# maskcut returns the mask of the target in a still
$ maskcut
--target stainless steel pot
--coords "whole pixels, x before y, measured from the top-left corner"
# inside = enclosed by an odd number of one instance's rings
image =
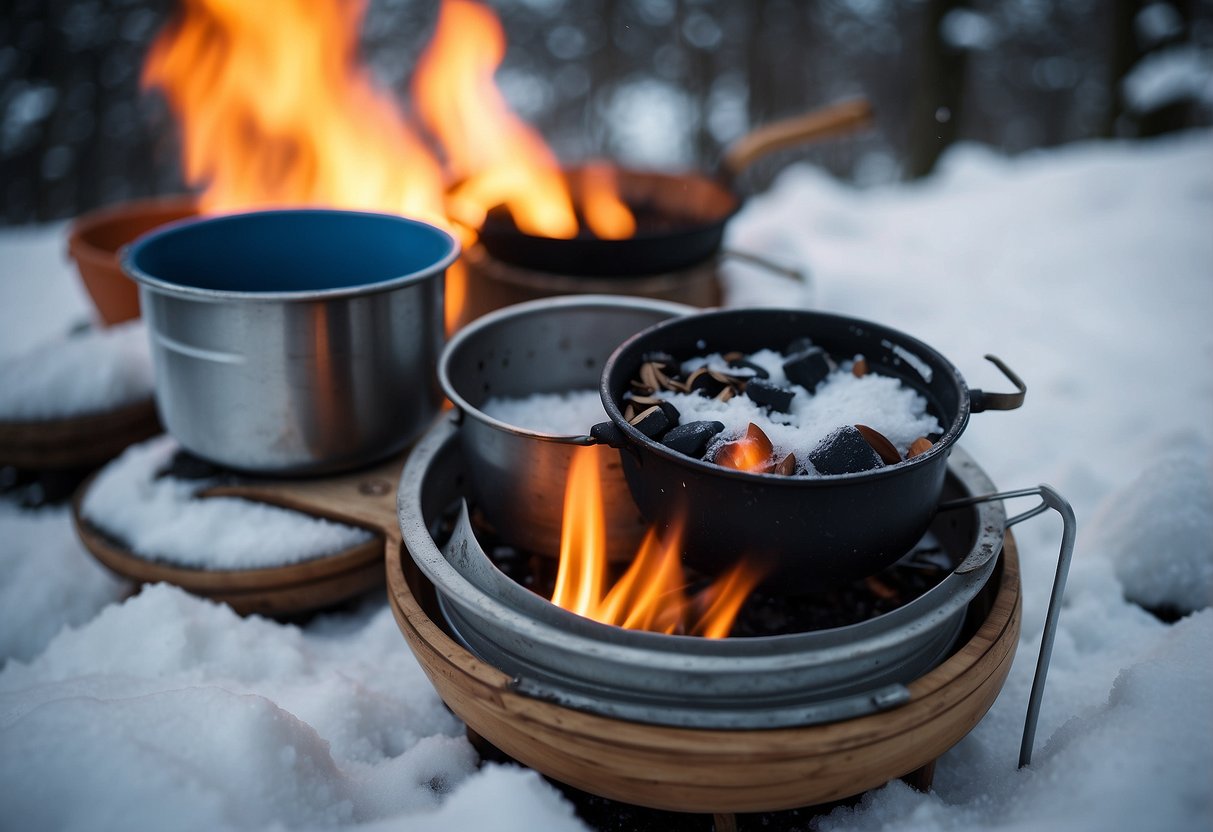
[[[398,451],[420,434],[441,408],[441,396],[434,382],[434,367],[443,343],[444,270],[458,256],[458,243],[441,229],[397,216],[330,210],[281,210],[193,219],[167,226],[138,240],[122,255],[123,270],[140,284],[140,300],[151,340],[158,408],[167,430],[190,452],[230,468],[258,473],[311,474],[361,466]]]
[[[484,316],[458,332],[442,352],[437,373],[443,391],[461,413],[460,442],[474,476],[471,481],[477,504],[507,540],[521,548],[552,555],[558,554],[566,479],[572,457],[579,447],[592,445],[588,423],[580,434],[553,435],[498,421],[481,409],[491,397],[525,397],[534,394],[597,390],[605,360],[618,345],[637,332],[662,321],[694,311],[693,307],[663,301],[600,295],[585,295],[537,300],[508,307]],[[597,454],[606,516],[608,558],[628,561],[634,554],[647,526],[640,516],[623,477],[618,454],[606,448],[590,448],[582,452]]]

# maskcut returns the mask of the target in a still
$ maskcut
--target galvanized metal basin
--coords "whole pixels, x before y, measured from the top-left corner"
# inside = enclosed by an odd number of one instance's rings
[[[631,631],[594,622],[558,608],[507,578],[493,566],[464,521],[441,549],[430,532],[436,519],[462,494],[467,472],[453,421],[439,422],[413,450],[403,476],[397,505],[403,540],[414,561],[436,589],[444,613],[457,637],[486,662],[515,677],[515,689],[531,696],[595,714],[651,724],[701,728],[770,728],[835,721],[893,707],[908,701],[907,684],[943,660],[960,634],[968,606],[993,573],[1007,523],[1001,503],[986,503],[938,514],[930,530],[958,568],[936,587],[897,610],[859,624],[803,634],[758,638],[714,640]],[[994,490],[988,478],[959,448],[951,457],[944,498],[982,494]]]

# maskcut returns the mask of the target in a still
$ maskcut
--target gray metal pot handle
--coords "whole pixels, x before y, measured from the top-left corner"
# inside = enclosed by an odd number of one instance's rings
[[[810,279],[808,274],[802,270],[791,266],[782,265],[757,254],[741,250],[724,248],[719,251],[717,255],[718,262],[728,259],[738,260],[783,277],[791,279],[806,285],[810,285]]]
[[[1039,496],[1043,500],[1040,504],[1007,520],[1006,528],[1052,509],[1059,513],[1063,522],[1062,537],[1054,580],[1026,716],[1019,757],[1019,768],[1030,765],[1038,719],[1064,592],[1076,537],[1076,517],[1070,504],[1054,488],[1042,483],[1039,487],[951,500],[941,504],[939,511],[975,505],[981,503],[1030,496]],[[965,561],[956,571],[974,569]]]
[[[1018,390],[1014,393],[991,393],[978,389],[970,390],[970,408],[972,413],[978,413],[988,410],[1011,410],[1019,408],[1024,402],[1027,389],[1026,385],[1018,375],[996,356],[987,353],[984,357],[996,366],[1012,383]]]

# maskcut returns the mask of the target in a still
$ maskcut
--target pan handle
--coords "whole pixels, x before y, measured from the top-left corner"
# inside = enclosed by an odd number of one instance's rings
[[[1018,375],[996,356],[988,354],[984,357],[995,365],[1018,390],[1014,393],[992,393],[977,389],[970,390],[970,408],[972,413],[978,413],[989,410],[1014,410],[1023,405],[1027,390],[1026,385]]]
[[[872,122],[872,107],[864,97],[843,101],[817,109],[806,114],[770,123],[748,133],[727,147],[719,167],[719,176],[730,184],[748,168],[761,158],[779,150],[813,141],[842,135],[867,126]]]
[[[718,260],[733,259],[770,272],[779,276],[794,280],[807,286],[811,283],[808,274],[802,270],[794,267],[780,264],[761,256],[750,252],[735,249],[723,248],[718,253]]]

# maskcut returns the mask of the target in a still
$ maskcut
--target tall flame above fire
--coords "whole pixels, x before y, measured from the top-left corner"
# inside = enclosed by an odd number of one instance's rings
[[[506,41],[500,22],[488,8],[466,0],[447,0],[441,8],[436,32],[417,66],[412,88],[417,110],[427,129],[441,142],[454,184],[447,203],[452,217],[476,229],[483,224],[488,209],[498,205],[506,205],[520,230],[538,236],[569,238],[577,233],[578,225],[570,193],[556,159],[537,132],[513,115],[492,79],[505,54]]]
[[[625,628],[717,638],[726,638],[743,603],[765,574],[744,559],[705,589],[689,597],[680,555],[682,532],[677,527],[669,530],[664,541],[650,528],[628,570],[611,587],[607,586],[606,531],[599,476],[598,447],[577,448],[570,466],[566,488],[559,567],[552,602],[579,615]]]
[[[146,59],[142,83],[162,89],[182,126],[182,147],[185,176],[191,184],[204,185],[200,205],[205,212],[276,206],[306,205],[387,211],[445,224],[443,205],[444,175],[436,159],[407,125],[395,101],[377,88],[358,60],[357,43],[365,2],[322,0],[183,0],[180,16],[158,37]]]
[[[182,0],[181,12],[156,40],[143,66],[143,85],[162,89],[181,126],[184,173],[189,184],[202,187],[200,209],[209,212],[292,206],[317,206],[398,213],[456,230],[466,247],[472,244],[490,209],[504,205],[522,233],[567,239],[578,233],[578,217],[570,187],[555,158],[538,134],[511,112],[492,78],[507,48],[502,27],[491,9],[469,0],[443,0],[436,30],[416,69],[411,91],[421,126],[411,124],[393,96],[379,88],[358,58],[358,36],[366,8],[365,0]],[[578,190],[585,220],[597,237],[629,237],[635,226],[610,177],[595,174]],[[447,324],[457,321],[467,283],[459,267],[448,272]]]

